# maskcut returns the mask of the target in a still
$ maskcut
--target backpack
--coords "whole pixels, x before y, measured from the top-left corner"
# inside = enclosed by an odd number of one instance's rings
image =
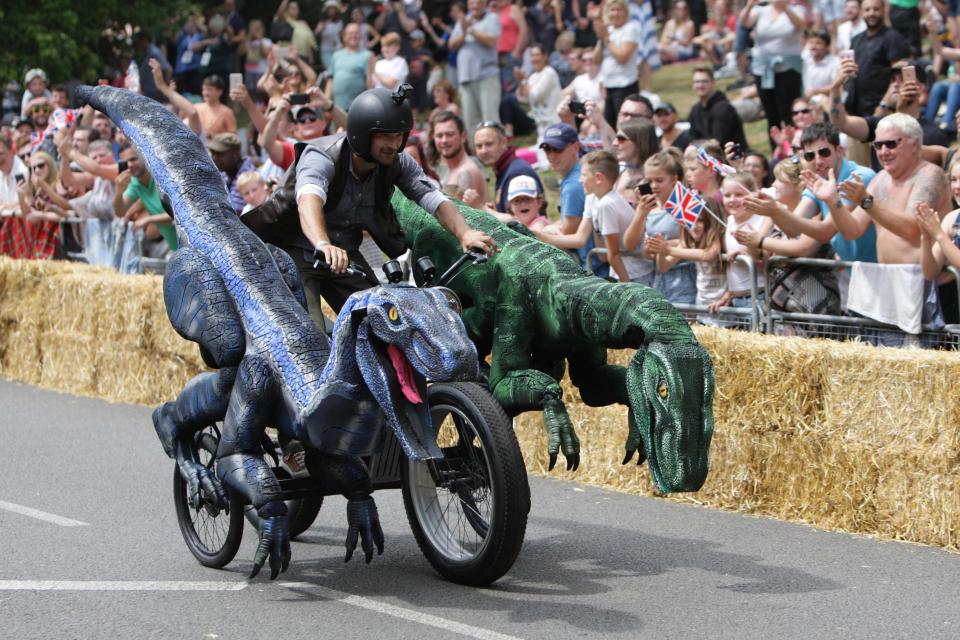
[[[767,288],[772,309],[793,313],[801,313],[827,315],[842,315],[836,268],[803,266],[792,264],[777,263],[769,269]],[[813,258],[833,259],[836,253],[829,244],[824,244]]]

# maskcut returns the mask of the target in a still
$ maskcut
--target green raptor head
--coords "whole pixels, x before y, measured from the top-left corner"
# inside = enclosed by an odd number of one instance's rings
[[[655,342],[634,354],[627,372],[627,386],[632,416],[631,429],[638,428],[647,453],[650,472],[657,487],[661,492],[698,491],[705,481],[708,469],[708,452],[714,424],[712,402],[715,383],[712,362],[706,350],[697,343],[673,343]]]

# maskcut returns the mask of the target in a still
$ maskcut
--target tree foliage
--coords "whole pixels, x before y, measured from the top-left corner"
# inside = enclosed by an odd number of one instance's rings
[[[109,27],[119,31],[126,24],[147,29],[154,33],[169,28],[175,32],[179,27],[181,17],[190,3],[186,0],[151,0],[147,2],[135,2],[131,0],[3,0],[0,4],[0,82],[16,80],[22,83],[24,72],[31,67],[42,67],[54,82],[75,78],[91,83],[96,79],[104,60],[110,53],[111,44],[104,34]]]

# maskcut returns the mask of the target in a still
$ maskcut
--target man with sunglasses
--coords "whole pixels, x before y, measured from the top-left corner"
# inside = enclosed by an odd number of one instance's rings
[[[259,143],[267,152],[272,162],[281,169],[286,171],[295,161],[295,143],[315,140],[325,135],[328,124],[328,115],[336,127],[345,127],[347,120],[346,113],[334,104],[332,100],[316,87],[311,87],[307,94],[308,104],[291,106],[292,93],[285,94],[273,109],[269,111],[267,121],[259,137]]]
[[[805,167],[802,175],[806,188],[796,209],[792,212],[781,206],[776,206],[765,196],[751,196],[747,201],[747,208],[756,213],[769,216],[780,229],[790,236],[803,235],[813,239],[809,249],[814,250],[821,244],[829,242],[842,260],[877,262],[875,230],[868,217],[866,225],[856,233],[848,236],[839,232],[834,220],[838,216],[845,218],[860,202],[839,196],[836,184],[857,178],[861,184],[869,185],[875,177],[874,171],[845,158],[840,143],[839,131],[833,124],[815,123],[802,132],[800,154],[782,162],[803,162]]]

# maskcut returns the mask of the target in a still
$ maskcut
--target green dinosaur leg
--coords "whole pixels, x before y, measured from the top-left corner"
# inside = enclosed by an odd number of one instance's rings
[[[562,449],[569,470],[575,470],[579,465],[579,441],[562,400],[562,391],[557,380],[534,367],[531,356],[534,327],[528,320],[534,316],[533,297],[526,291],[515,287],[507,288],[500,289],[496,310],[495,326],[504,328],[495,331],[493,338],[490,383],[491,392],[509,414],[514,415],[524,411],[542,409],[548,434],[549,469],[553,469],[556,463],[558,452]]]
[[[643,444],[640,426],[630,403],[627,381],[627,368],[617,365],[607,364],[607,349],[599,348],[569,358],[571,380],[580,392],[582,401],[588,406],[596,407],[614,404],[623,404],[628,406],[628,429],[625,447],[626,453],[622,464],[628,463],[636,452],[638,459],[637,464],[642,464],[647,458]]]

